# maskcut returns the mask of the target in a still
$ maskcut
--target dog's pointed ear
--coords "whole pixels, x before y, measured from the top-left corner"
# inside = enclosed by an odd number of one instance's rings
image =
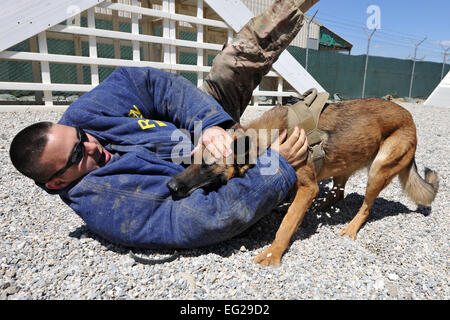
[[[243,164],[247,163],[248,156],[251,148],[251,140],[249,136],[245,135],[244,135],[237,138],[233,141],[233,149],[235,157],[237,161],[237,164]]]

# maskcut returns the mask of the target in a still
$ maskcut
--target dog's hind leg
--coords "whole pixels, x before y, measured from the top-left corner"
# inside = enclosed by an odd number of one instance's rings
[[[371,207],[374,201],[382,190],[390,183],[395,176],[409,164],[413,157],[415,152],[415,139],[411,139],[411,136],[403,134],[400,129],[398,131],[386,139],[381,146],[369,170],[368,179],[364,202],[356,215],[351,221],[340,233],[340,235],[350,237],[356,240],[356,235],[359,229],[369,216]]]
[[[288,210],[276,234],[275,239],[269,248],[255,258],[253,262],[266,266],[280,266],[281,257],[288,246],[291,238],[298,228],[303,220],[305,214],[319,190],[317,182],[315,178],[315,172],[312,163],[310,163],[298,171],[297,172],[298,179],[297,184],[297,191],[294,200]]]
[[[345,175],[343,176],[337,176],[333,177],[333,186],[324,199],[320,202],[319,199],[314,200],[317,201],[313,208],[317,211],[321,211],[326,209],[340,201],[344,199],[344,191],[346,183],[350,176]]]

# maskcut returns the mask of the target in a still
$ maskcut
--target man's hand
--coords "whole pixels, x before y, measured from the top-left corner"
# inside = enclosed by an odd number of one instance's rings
[[[287,134],[287,130],[284,130],[274,142],[272,143],[271,148],[281,154],[296,171],[303,163],[306,159],[307,155],[307,149],[308,145],[305,131],[302,128],[301,130],[296,126],[291,136],[284,142],[283,142],[286,138]]]
[[[232,152],[231,145],[233,141],[232,139],[223,128],[217,126],[213,126],[205,130],[201,136],[195,148],[191,153],[192,155],[203,146],[217,159],[220,159],[224,157],[228,157]]]

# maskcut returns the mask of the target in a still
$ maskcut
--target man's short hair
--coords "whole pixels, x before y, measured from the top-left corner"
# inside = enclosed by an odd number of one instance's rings
[[[16,169],[24,175],[38,182],[42,182],[51,175],[51,170],[49,173],[50,168],[44,168],[40,163],[40,157],[48,141],[48,133],[53,123],[45,121],[36,123],[25,128],[16,135],[13,140],[10,147],[10,157],[12,162]]]

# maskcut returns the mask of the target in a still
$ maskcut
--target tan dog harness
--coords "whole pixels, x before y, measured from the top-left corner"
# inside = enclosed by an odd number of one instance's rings
[[[311,156],[315,166],[316,174],[320,172],[325,156],[321,137],[318,128],[319,117],[329,97],[329,93],[325,92],[317,93],[317,89],[313,88],[304,93],[300,98],[300,101],[292,105],[288,106],[288,136],[290,136],[296,125],[305,130],[308,141],[308,156]]]

